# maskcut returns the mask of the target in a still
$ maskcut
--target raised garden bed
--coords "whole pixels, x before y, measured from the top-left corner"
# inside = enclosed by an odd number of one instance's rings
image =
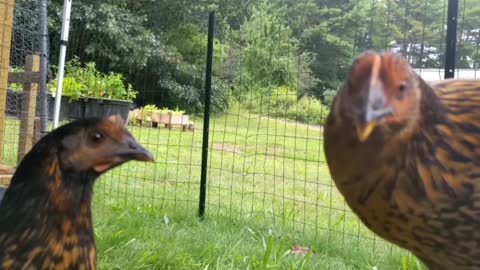
[[[185,114],[179,114],[171,112],[166,113],[157,111],[144,114],[141,109],[136,109],[129,112],[129,117],[131,122],[136,125],[147,125],[157,129],[161,125],[168,128],[177,127],[175,126],[182,127],[182,131],[190,130],[194,131],[194,124],[190,120],[190,116]]]
[[[194,126],[193,124],[190,124],[190,120],[189,115],[178,115],[171,112],[170,112],[166,114],[158,112],[153,112],[151,117],[152,121],[152,127],[158,127],[158,124],[163,124],[164,126],[168,128],[172,128],[174,126],[181,126],[184,131],[189,130],[193,130]]]

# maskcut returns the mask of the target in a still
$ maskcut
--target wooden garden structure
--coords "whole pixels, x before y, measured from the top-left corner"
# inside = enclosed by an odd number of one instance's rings
[[[4,152],[5,144],[7,93],[8,84],[14,83],[18,83],[23,85],[22,101],[20,119],[20,127],[18,149],[18,163],[40,137],[35,127],[38,122],[35,117],[37,105],[37,100],[40,76],[40,55],[27,55],[25,61],[25,72],[10,72],[10,58],[15,2],[14,0],[0,0],[0,161],[4,160]],[[14,172],[15,168],[7,165],[2,162],[0,165],[0,184],[8,185],[10,179]]]

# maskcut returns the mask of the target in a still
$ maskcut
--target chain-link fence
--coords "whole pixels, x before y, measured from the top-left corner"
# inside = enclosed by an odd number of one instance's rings
[[[111,4],[79,3],[73,8],[61,120],[69,120],[88,116],[121,113],[133,133],[156,157],[155,164],[129,163],[108,173],[97,185],[96,204],[106,209],[121,208],[196,215],[199,203],[204,123],[204,89],[207,42],[207,9],[216,9],[218,14],[214,42],[213,75],[208,151],[206,216],[211,219],[236,218],[280,227],[294,236],[305,235],[328,246],[338,244],[344,249],[359,247],[371,250],[381,262],[386,254],[405,254],[399,249],[374,236],[349,209],[331,181],[323,151],[322,127],[336,91],[345,79],[349,66],[356,55],[368,49],[395,51],[407,57],[419,74],[428,81],[442,79],[444,75],[448,0],[411,0],[403,1],[355,0],[348,1],[246,1],[245,6],[238,7],[240,15],[233,17],[225,16],[235,3],[227,1],[202,6],[202,12],[190,9],[188,23],[169,33],[168,42],[155,39],[173,20],[175,8],[167,9],[163,1],[154,1],[142,9],[140,23],[128,14],[118,14],[108,9]],[[475,7],[479,2],[475,0],[460,1],[457,37],[456,78],[476,78],[479,61],[480,28]],[[37,5],[17,0],[11,58],[11,68],[25,67],[25,57],[38,51],[38,25],[35,21]],[[4,144],[4,160],[13,166],[16,160],[21,100],[14,84],[8,89],[7,112],[7,128]],[[50,11],[52,63],[56,63],[61,5],[53,3]],[[153,15],[166,21],[148,19],[149,10],[154,10]],[[335,264],[328,261],[327,266],[335,270]],[[248,17],[241,12],[248,9]],[[386,267],[395,267],[385,262]]]

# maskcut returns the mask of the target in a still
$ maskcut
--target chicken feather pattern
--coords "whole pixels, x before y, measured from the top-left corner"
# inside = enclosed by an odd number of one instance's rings
[[[411,251],[433,270],[455,269],[462,270],[480,269],[480,81],[453,79],[427,83],[413,70],[403,57],[390,53],[379,54],[374,52],[368,52],[359,56],[353,64],[349,79],[334,100],[324,131],[324,144],[327,161],[333,180],[349,206],[369,229],[383,238],[401,247]],[[380,123],[365,142],[359,141],[354,129],[361,124],[362,106],[367,106],[366,92],[373,91],[369,79],[376,76],[381,83],[385,104],[392,107],[394,112],[392,119]],[[395,82],[406,83],[412,97],[396,97],[402,90],[395,91]]]

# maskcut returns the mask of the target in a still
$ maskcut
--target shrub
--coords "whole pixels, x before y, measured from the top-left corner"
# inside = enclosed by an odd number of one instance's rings
[[[313,97],[305,96],[298,100],[297,93],[293,88],[286,86],[279,86],[281,87],[269,88],[260,88],[256,89],[255,94],[245,95],[240,103],[250,112],[267,115],[274,117],[285,117],[289,119],[310,124],[323,125],[329,112],[329,107],[325,105],[318,99]]]
[[[255,94],[250,94],[245,95],[242,104],[244,104],[247,109],[255,113],[271,115],[276,117],[281,116],[285,116],[285,112],[291,107],[295,105],[297,101],[297,92],[290,87],[286,86],[280,86],[273,88],[259,88],[255,90]]]
[[[287,114],[287,118],[294,120],[311,124],[323,125],[329,112],[327,106],[323,105],[318,99],[311,97],[306,96],[301,98],[298,102],[296,106],[290,107],[286,114]]]
[[[284,116],[287,110],[288,110],[297,103],[297,95],[296,91],[291,88],[287,86],[282,86],[274,88],[271,94],[271,105],[277,115],[279,114],[283,116]]]

